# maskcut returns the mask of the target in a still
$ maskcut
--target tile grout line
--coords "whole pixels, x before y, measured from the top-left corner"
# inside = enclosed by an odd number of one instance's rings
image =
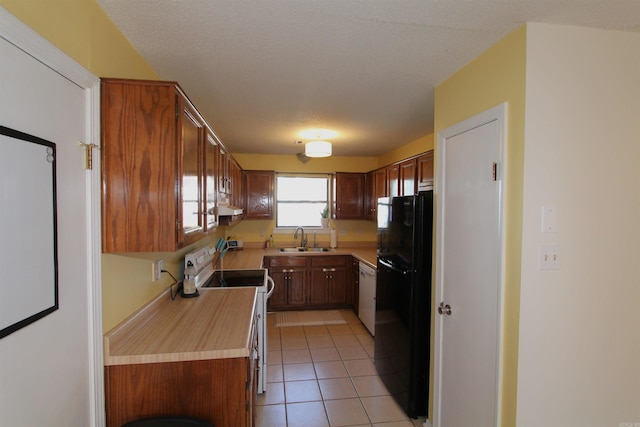
[[[329,334],[317,334],[313,333],[309,334],[305,327],[302,327],[302,336],[284,337],[281,332],[283,328],[279,328],[278,334],[279,350],[282,373],[284,410],[286,426],[289,425],[289,405],[300,403],[304,403],[321,402],[324,414],[324,419],[330,426],[329,413],[327,406],[327,402],[333,400],[346,400],[351,398],[327,399],[320,386],[320,380],[326,380],[337,379],[346,377],[330,377],[320,379],[318,370],[315,364],[324,363],[328,363],[333,361],[314,360],[312,349],[309,343],[309,336],[329,336],[332,346],[328,347],[312,347],[315,349],[329,348],[334,349],[338,354],[339,360],[346,373],[349,383],[354,390],[370,426],[374,423],[370,415],[367,411],[363,401],[365,397],[390,396],[388,389],[386,390],[387,394],[375,394],[371,396],[362,396],[357,387],[353,378],[367,376],[375,376],[379,378],[379,374],[352,375],[347,366],[347,362],[354,360],[366,360],[374,364],[374,358],[366,348],[372,343],[364,343],[357,335],[365,335],[368,331],[352,327],[356,324],[348,323],[345,324],[349,327],[349,333],[344,334],[336,333],[332,334],[331,329],[327,328]],[[306,350],[309,356],[309,362],[313,368],[314,378],[313,380],[318,388],[320,400],[315,400],[299,402],[288,402],[286,395],[286,387],[287,382],[295,382],[304,380],[295,380],[287,381],[285,377],[285,366],[306,363],[302,362],[285,363],[285,352],[289,350]],[[352,336],[358,344],[339,347],[359,347],[367,357],[360,359],[343,359],[344,355],[338,351],[338,346],[335,337],[340,335],[347,336]],[[305,338],[306,347],[292,348],[285,349],[282,345],[283,338],[301,338]],[[408,422],[412,423],[412,419],[404,418]]]

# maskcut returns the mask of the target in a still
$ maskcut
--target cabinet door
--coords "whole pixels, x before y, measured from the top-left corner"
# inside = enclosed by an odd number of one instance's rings
[[[176,94],[174,85],[157,83],[153,84],[140,84],[134,81],[115,79],[103,79],[101,87],[101,147],[100,151],[102,164],[102,235],[103,253],[130,252],[173,252],[177,250],[177,201],[176,194],[178,150],[176,138],[177,133]]]
[[[314,267],[311,271],[309,306],[317,308],[324,307],[342,307],[348,305],[351,295],[351,287],[348,282],[347,277],[347,268],[343,266]]]
[[[364,219],[364,174],[360,173],[353,173],[337,172],[333,180],[334,186],[335,204],[333,214],[335,219]]]
[[[400,196],[408,195],[412,195],[417,192],[416,177],[416,159],[412,159],[401,162],[399,166],[400,176]]]
[[[298,308],[306,305],[307,299],[307,258],[302,256],[276,256],[274,257],[266,257],[264,263],[267,267],[270,275],[274,281],[275,287],[274,292],[268,300],[268,305],[269,309],[275,309]]]
[[[245,198],[245,219],[273,219],[274,191],[275,171],[245,171],[245,186],[244,190]]]
[[[373,204],[374,194],[374,172],[372,171],[365,174],[365,189],[364,212],[364,218],[367,220],[373,220],[374,216]]]
[[[329,285],[328,281],[329,277],[327,271],[331,267],[316,267],[311,269],[310,276],[310,283],[309,287],[310,291],[309,301],[309,305],[313,307],[319,307],[326,306],[329,301],[328,291]]]
[[[391,165],[386,168],[387,181],[388,197],[395,197],[400,195],[399,167],[396,163],[395,165]]]
[[[244,208],[243,183],[243,171],[239,165],[231,155],[228,161],[229,175],[228,188],[229,198],[231,205],[239,207]]]
[[[230,187],[229,180],[229,154],[224,146],[219,145],[218,160],[218,192],[222,195],[228,195]],[[227,201],[229,200],[225,197],[222,197]]]
[[[347,275],[347,268],[344,266],[337,266],[331,268],[329,272],[328,291],[328,304],[342,306],[348,304],[351,288],[348,284]]]
[[[381,197],[386,197],[387,193],[386,184],[386,169],[384,168],[372,171],[367,174],[368,186],[367,190],[368,192],[366,199],[367,199],[367,205],[365,215],[365,219],[372,221],[377,221],[377,200]]]
[[[277,309],[286,307],[287,303],[287,273],[284,272],[282,268],[269,268],[269,276],[273,279],[274,283],[274,288],[273,292],[267,301],[269,310],[273,309]]]
[[[301,267],[293,267],[288,269],[287,292],[287,307],[304,307],[307,303],[307,292],[306,269]]]
[[[347,275],[347,262],[350,257],[333,255],[331,256],[312,256],[311,263],[310,298],[310,304],[315,307],[339,307],[347,305],[351,289],[348,284]]]
[[[417,177],[417,181],[418,191],[423,191],[433,189],[434,175],[434,161],[433,150],[418,157],[417,162],[418,166]]]
[[[247,361],[246,384],[245,407],[246,410],[244,427],[254,427],[256,424],[257,393],[259,369],[258,364],[258,335],[257,326],[254,319],[254,323],[252,328],[253,334],[252,342]]]
[[[181,153],[179,167],[180,174],[179,199],[179,219],[181,223],[181,234],[179,230],[178,240],[184,244],[192,243],[202,237],[199,233],[203,232],[202,197],[202,177],[200,166],[204,130],[203,123],[194,108],[184,97],[180,97],[181,115],[180,119],[181,133],[180,143]]]
[[[204,223],[205,231],[209,231],[218,225],[218,220],[216,207],[217,199],[217,185],[218,147],[218,143],[215,137],[211,131],[206,129],[206,138],[204,143],[203,186],[204,184],[203,193],[204,194],[203,207]]]

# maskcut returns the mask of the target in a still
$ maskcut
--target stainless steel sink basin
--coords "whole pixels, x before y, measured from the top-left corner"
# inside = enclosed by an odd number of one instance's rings
[[[306,249],[302,247],[282,247],[284,248],[279,248],[279,252],[302,252]]]
[[[285,247],[283,248],[279,248],[279,252],[291,253],[310,252],[329,252],[333,251],[333,249],[324,247]]]

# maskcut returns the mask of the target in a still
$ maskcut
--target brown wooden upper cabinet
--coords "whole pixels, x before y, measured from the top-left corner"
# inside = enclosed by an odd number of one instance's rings
[[[244,172],[244,190],[245,200],[244,204],[245,210],[245,219],[274,219],[274,201],[275,171],[265,171],[249,170]]]
[[[220,143],[211,129],[205,128],[206,137],[204,143],[203,167],[204,171],[203,178],[203,182],[204,186],[203,191],[204,198],[203,203],[203,214],[205,218],[204,225],[206,231],[213,229],[218,225],[218,219],[216,207],[217,205],[217,170],[219,163],[218,157],[219,155]]]
[[[229,174],[227,187],[230,204],[241,208],[245,207],[245,202],[243,194],[243,172],[241,167],[231,155],[228,162],[228,168]]]
[[[386,168],[381,168],[367,173],[366,178],[366,186],[367,190],[365,198],[365,219],[373,221],[377,221],[377,200],[381,197],[386,197],[387,193],[387,189]]]
[[[386,167],[387,191],[386,197],[395,197],[400,195],[400,173],[399,164],[393,164]]]
[[[392,197],[415,194],[418,192],[433,189],[433,150],[388,166],[377,169],[366,174],[365,198],[365,209],[364,218],[373,221],[377,221],[377,199],[381,197]]]
[[[203,194],[202,159],[204,155],[204,121],[176,83],[117,79],[103,79],[101,89],[101,151],[103,190],[102,213],[103,252],[131,252],[174,251],[198,240],[204,236]]]
[[[364,219],[364,180],[365,174],[361,173],[337,172],[333,178],[333,185],[334,203],[332,215],[334,219]]]
[[[230,186],[229,169],[230,155],[224,147],[220,146],[219,150],[218,159],[218,191],[221,195],[225,195],[230,194]]]
[[[204,228],[204,216],[202,210],[203,201],[202,197],[203,179],[200,168],[202,162],[203,152],[204,122],[190,102],[183,96],[179,96],[178,100],[180,107],[179,125],[181,129],[181,153],[178,153],[178,169],[181,182],[177,189],[178,199],[182,203],[178,208],[182,218],[182,234],[185,242],[191,234],[202,232]]]
[[[403,196],[416,194],[417,190],[416,171],[417,170],[416,165],[417,163],[415,157],[404,161],[399,164],[399,183],[400,187],[399,194]]]
[[[418,191],[423,191],[433,189],[434,179],[434,154],[432,150],[426,153],[421,155],[417,158],[417,185]]]

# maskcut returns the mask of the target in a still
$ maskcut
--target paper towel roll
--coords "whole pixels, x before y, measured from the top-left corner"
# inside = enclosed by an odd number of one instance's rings
[[[330,247],[332,248],[336,248],[337,246],[337,234],[335,229],[331,229],[330,232]]]

